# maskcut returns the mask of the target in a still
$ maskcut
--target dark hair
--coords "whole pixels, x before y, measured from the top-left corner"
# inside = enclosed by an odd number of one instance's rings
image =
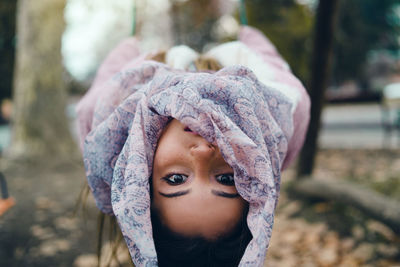
[[[205,267],[215,267],[219,266],[223,267],[238,266],[246,248],[252,237],[246,221],[247,213],[247,209],[235,229],[228,234],[221,237],[214,241],[208,240],[202,237],[186,237],[173,232],[169,229],[161,222],[158,211],[153,208],[151,212],[151,218],[153,230],[153,237],[157,254],[159,267],[167,267],[172,266],[177,267],[182,266]]]

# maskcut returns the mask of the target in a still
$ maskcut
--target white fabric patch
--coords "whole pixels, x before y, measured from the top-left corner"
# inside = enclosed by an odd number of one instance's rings
[[[301,96],[297,89],[287,85],[278,80],[275,73],[275,67],[270,65],[254,52],[245,45],[239,41],[235,41],[220,45],[210,50],[206,55],[214,58],[225,67],[239,64],[247,67],[252,70],[260,82],[280,92],[288,98],[288,100],[294,104],[291,111],[293,114]]]
[[[187,70],[189,69],[189,65],[196,60],[199,56],[199,54],[195,51],[187,46],[183,45],[179,45],[181,46],[176,46],[169,49],[166,55],[166,62],[170,67],[181,70]]]

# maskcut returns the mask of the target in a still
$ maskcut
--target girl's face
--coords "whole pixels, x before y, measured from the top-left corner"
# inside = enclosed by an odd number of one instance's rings
[[[224,160],[220,152],[219,148],[209,143],[203,138],[175,119],[168,124],[159,140],[154,159],[153,172],[153,206],[158,212],[163,223],[172,231],[187,236],[201,236],[212,240],[231,231],[238,224],[245,210],[246,203],[240,196],[235,188],[232,169]]]

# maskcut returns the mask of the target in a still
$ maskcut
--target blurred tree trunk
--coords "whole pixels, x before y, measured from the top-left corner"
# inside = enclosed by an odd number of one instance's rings
[[[359,184],[355,184],[344,180],[311,178],[309,179],[301,179],[292,184],[287,188],[291,195],[295,195],[300,197],[304,197],[308,199],[313,198],[329,201],[333,201],[344,204],[358,209],[368,216],[385,224],[393,230],[396,234],[400,235],[400,203],[394,199],[385,196]]]
[[[2,77],[0,83],[0,100],[6,98],[10,98],[12,89],[12,81],[14,65],[14,55],[15,50],[14,46],[15,34],[16,8],[17,0],[1,0],[0,3],[0,59],[0,77]]]
[[[13,138],[10,153],[12,157],[34,157],[47,155],[53,157],[63,157],[76,150],[70,133],[69,126],[65,111],[66,103],[66,86],[63,81],[62,77],[61,38],[64,28],[63,12],[66,0],[19,0],[17,8],[17,31],[16,64],[14,79],[14,83]]]
[[[307,175],[311,175],[313,169],[317,147],[318,135],[320,127],[320,120],[324,98],[325,89],[326,89],[331,67],[331,60],[333,48],[333,41],[335,24],[339,2],[339,0],[320,0],[317,11],[317,17],[315,27],[314,45],[312,63],[312,71],[309,86],[309,92],[312,104],[311,109],[311,118],[305,142],[299,158],[299,163],[297,172],[298,178]]]
[[[184,44],[200,52],[207,43],[215,41],[211,31],[214,24],[218,19],[220,14],[218,8],[218,1],[212,0],[192,0],[184,2],[174,0],[176,1],[172,1],[172,7],[171,11],[173,22],[173,30],[175,42],[175,45],[179,45]]]

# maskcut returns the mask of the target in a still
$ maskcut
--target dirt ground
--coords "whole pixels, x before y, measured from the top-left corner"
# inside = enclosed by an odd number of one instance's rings
[[[17,204],[0,218],[0,266],[70,266],[83,267],[96,266],[97,218],[98,214],[91,197],[88,198],[87,211],[75,213],[77,200],[85,181],[84,170],[79,158],[62,163],[50,160],[40,164],[34,162],[26,163],[10,162],[0,158],[2,170],[8,181],[10,193],[16,200]],[[384,225],[368,218],[357,210],[338,204],[326,202],[310,202],[290,199],[284,189],[287,182],[293,179],[294,169],[286,170],[283,176],[283,189],[277,211],[272,239],[265,266],[323,266],[400,266],[400,238]],[[364,184],[394,198],[400,199],[400,150],[323,150],[318,155],[315,176],[339,179],[347,179]],[[120,252],[118,257],[123,266],[128,266],[129,258],[124,250]],[[109,250],[107,244],[102,248],[106,255]]]

